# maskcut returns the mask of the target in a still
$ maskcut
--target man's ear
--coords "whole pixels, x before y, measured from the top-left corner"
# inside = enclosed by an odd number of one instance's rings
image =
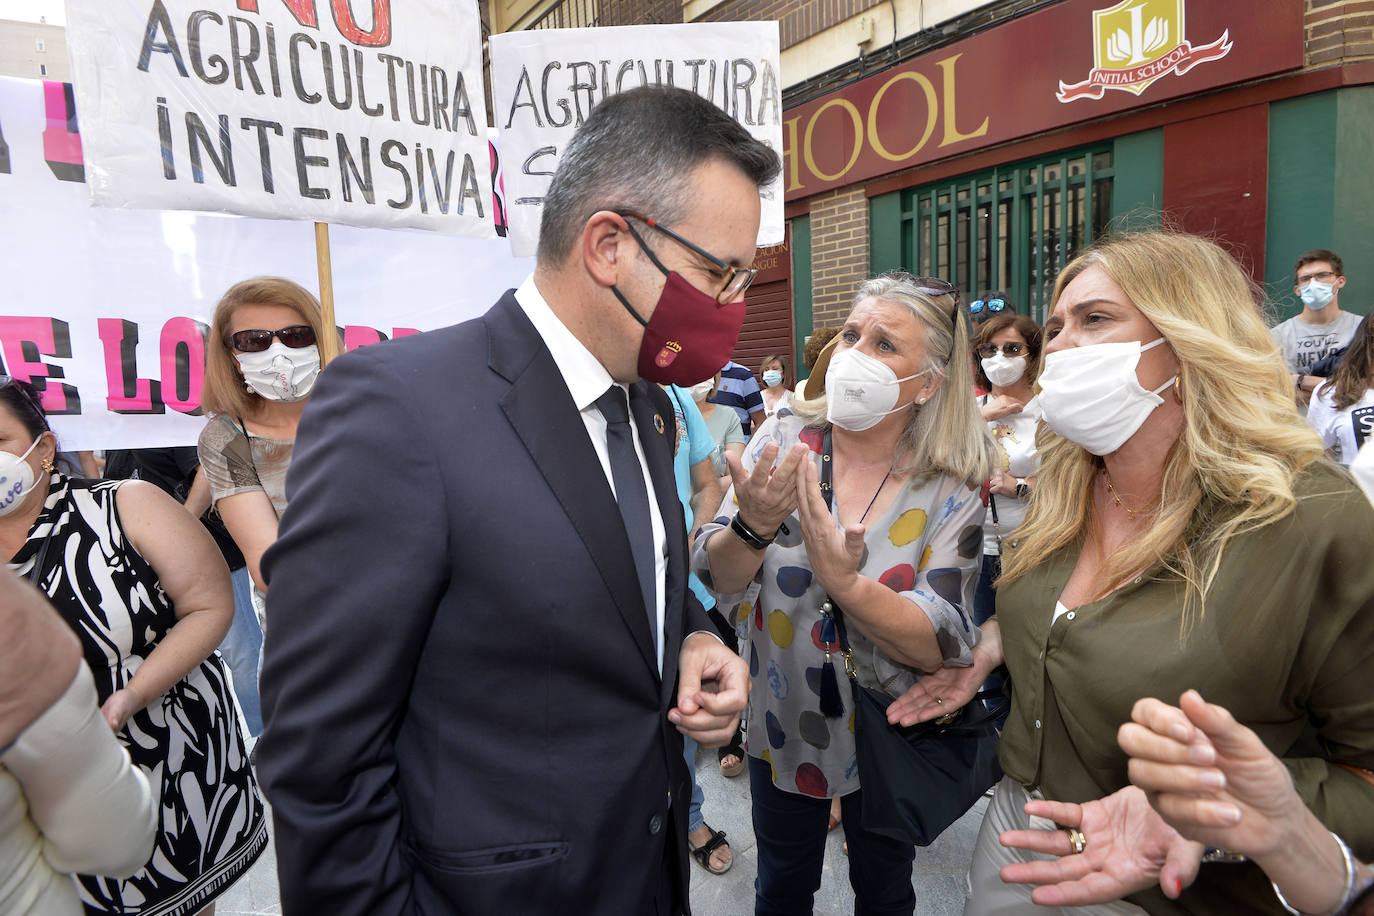
[[[625,219],[611,211],[602,210],[595,213],[585,223],[579,239],[579,250],[585,270],[599,284],[606,287],[619,284],[630,270],[630,254],[626,248],[635,244],[628,231]]]

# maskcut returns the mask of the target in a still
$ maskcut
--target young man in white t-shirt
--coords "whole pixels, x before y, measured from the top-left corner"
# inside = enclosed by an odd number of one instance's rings
[[[1346,282],[1341,258],[1329,250],[1317,249],[1303,253],[1295,263],[1295,293],[1303,300],[1303,311],[1272,329],[1292,376],[1298,405],[1308,405],[1312,391],[1325,379],[1306,374],[1306,370],[1332,352],[1347,346],[1360,321],[1360,316],[1340,310],[1337,295]]]

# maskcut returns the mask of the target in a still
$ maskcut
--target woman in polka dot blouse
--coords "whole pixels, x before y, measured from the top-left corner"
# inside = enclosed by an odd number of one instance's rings
[[[957,294],[945,281],[890,273],[862,284],[842,330],[823,353],[790,414],[768,419],[748,445],[742,462],[731,458],[733,484],[715,521],[703,527],[694,547],[694,569],[725,609],[733,608],[753,678],[747,723],[753,818],[759,862],[755,913],[809,913],[820,880],[831,797],[840,797],[857,912],[911,913],[916,902],[910,880],[914,847],[862,830],[850,694],[832,621],[822,610],[828,598],[842,608],[861,683],[898,697],[924,673],[948,665],[969,665],[980,633],[971,616],[981,559],[983,510],[977,487],[990,474],[992,445],[972,394],[967,331],[956,314]],[[833,504],[819,483],[833,477]],[[834,671],[840,690],[822,689]]]

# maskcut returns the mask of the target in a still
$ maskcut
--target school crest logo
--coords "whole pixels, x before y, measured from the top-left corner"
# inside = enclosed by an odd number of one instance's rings
[[[1228,30],[1210,44],[1194,47],[1185,36],[1185,0],[1123,0],[1113,6],[1093,11],[1094,66],[1087,80],[1072,85],[1061,81],[1056,96],[1062,104],[1079,99],[1100,100],[1108,89],[1126,91],[1138,96],[1155,82],[1169,75],[1182,76],[1197,65],[1225,57],[1233,47]]]
[[[667,341],[655,358],[655,364],[661,368],[666,368],[674,361],[682,349],[682,345],[675,341]]]

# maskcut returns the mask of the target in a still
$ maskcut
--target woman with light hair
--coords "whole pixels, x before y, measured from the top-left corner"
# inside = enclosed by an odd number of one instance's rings
[[[754,831],[759,846],[755,913],[808,913],[820,883],[831,798],[840,797],[857,912],[911,913],[916,902],[910,879],[915,847],[864,828],[851,722],[852,697],[830,659],[841,652],[833,609],[840,607],[860,683],[896,698],[921,676],[946,664],[967,665],[980,634],[971,617],[981,555],[983,507],[977,491],[992,469],[992,444],[973,397],[967,331],[959,315],[954,287],[942,280],[890,273],[863,283],[841,331],[822,354],[793,408],[766,421],[747,447],[743,461],[730,458],[733,487],[722,505],[730,510],[703,528],[694,545],[694,569],[747,633],[747,657],[753,678],[747,734]]]
[[[237,283],[227,290],[216,307],[206,345],[206,381],[201,403],[210,419],[199,438],[198,453],[211,490],[213,504],[244,557],[254,586],[253,599],[261,624],[266,584],[259,569],[264,551],[276,540],[278,521],[287,504],[285,483],[299,420],[319,373],[333,352],[334,330],[324,327],[322,310],[316,297],[294,281],[277,277],[257,277]]]
[[[1374,563],[1374,511],[1345,474],[1323,458],[1321,445],[1293,408],[1288,376],[1257,303],[1257,288],[1225,250],[1202,237],[1154,232],[1105,240],[1067,265],[1056,286],[1037,398],[1048,426],[1040,438],[1041,469],[1025,522],[1006,542],[996,613],[968,671],[946,669],[916,685],[897,705],[901,721],[933,718],[969,696],[1004,652],[1014,689],[999,754],[1005,774],[988,809],[973,857],[967,914],[1042,913],[1038,907],[1097,903],[1084,913],[1283,913],[1268,881],[1254,864],[1217,863],[1168,827],[1127,779],[1127,759],[1115,736],[1140,697],[1175,697],[1192,687],[1227,707],[1285,761],[1299,792],[1319,818],[1364,857],[1374,852],[1374,786],[1355,770],[1374,766]],[[1040,798],[1069,803],[1047,809]]]

